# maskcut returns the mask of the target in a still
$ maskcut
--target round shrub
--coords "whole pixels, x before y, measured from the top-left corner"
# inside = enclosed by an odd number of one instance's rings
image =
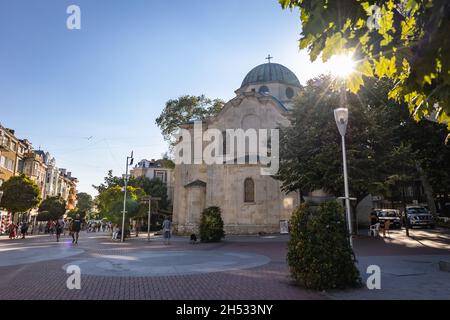
[[[329,201],[317,206],[311,206],[307,204],[300,205],[293,214],[290,222],[291,230],[287,259],[291,274],[295,281],[306,288],[318,290],[333,289],[342,289],[361,286],[361,279],[355,263],[355,256],[350,245],[342,207],[336,201]]]
[[[224,238],[225,234],[224,229],[224,224],[221,215],[221,211],[219,207],[207,207],[202,213],[199,229],[200,236],[201,242],[220,242],[222,238]]]

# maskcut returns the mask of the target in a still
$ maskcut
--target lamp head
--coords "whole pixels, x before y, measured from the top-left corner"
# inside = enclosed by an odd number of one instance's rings
[[[341,136],[345,136],[348,122],[348,109],[346,108],[338,108],[334,110],[334,112],[335,120],[339,131],[341,135]]]

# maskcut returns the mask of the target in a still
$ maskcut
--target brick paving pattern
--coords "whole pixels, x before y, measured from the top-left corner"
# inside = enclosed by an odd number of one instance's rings
[[[79,244],[75,249],[83,249],[83,253],[62,259],[44,261],[20,265],[0,267],[0,299],[153,299],[174,300],[183,299],[190,300],[263,299],[285,300],[294,299],[324,299],[323,295],[304,290],[294,285],[290,280],[285,260],[286,250],[286,241],[253,241],[225,242],[217,244],[190,245],[187,239],[179,239],[168,246],[163,245],[158,239],[149,243],[142,239],[132,239],[124,244],[111,242],[106,238],[87,239],[88,234],[83,233]],[[255,268],[193,275],[148,277],[110,277],[81,275],[81,290],[67,290],[66,283],[68,276],[61,267],[71,262],[98,255],[126,255],[130,252],[145,250],[157,251],[176,250],[207,250],[233,252],[250,252],[270,257],[270,263]],[[32,239],[20,240],[1,240],[0,245],[0,259],[5,248],[18,247],[48,246],[49,252],[59,246],[66,246],[67,244],[57,244],[47,236],[38,236]]]
[[[442,230],[412,230],[412,238],[404,237],[404,231],[393,231],[390,238],[370,238],[362,234],[355,238],[355,253],[365,266],[373,261],[385,265],[393,270],[389,273],[394,285],[388,286],[385,291],[370,292],[366,289],[351,291],[323,292],[312,292],[297,286],[290,279],[286,260],[287,236],[249,237],[227,237],[223,243],[190,245],[188,238],[175,238],[170,246],[165,246],[159,238],[153,239],[150,243],[144,238],[135,238],[123,243],[113,242],[104,234],[82,233],[79,246],[73,246],[68,238],[58,244],[48,236],[34,236],[24,240],[9,240],[2,236],[0,242],[0,300],[11,299],[90,299],[107,299],[210,300],[245,299],[253,300],[352,299],[408,298],[417,299],[437,297],[446,299],[448,274],[433,270],[426,272],[425,277],[432,277],[433,283],[425,290],[418,289],[416,285],[426,286],[426,278],[401,274],[395,275],[396,261],[404,266],[408,261],[424,259],[435,264],[438,258],[450,260],[450,231]],[[220,253],[230,252],[243,254],[248,253],[265,256],[270,260],[267,264],[252,268],[186,275],[136,277],[131,275],[123,277],[112,276],[81,275],[81,290],[67,290],[66,283],[68,275],[62,267],[73,262],[97,257],[100,262],[103,255],[132,259],[140,256],[131,253],[179,251],[184,250]],[[79,250],[77,254],[55,258],[54,251]],[[37,262],[17,264],[22,256]],[[12,256],[17,258],[14,265],[7,265],[6,259]],[[414,265],[407,263],[407,268]]]

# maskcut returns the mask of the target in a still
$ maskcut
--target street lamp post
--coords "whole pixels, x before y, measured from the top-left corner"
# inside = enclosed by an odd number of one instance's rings
[[[149,195],[143,198],[142,199],[141,203],[146,204],[148,201],[148,225],[147,223],[148,231],[148,241],[150,241],[150,233],[151,215],[151,202],[152,198],[151,195]]]
[[[144,204],[145,203],[148,201],[149,206],[148,211],[148,241],[150,241],[150,237],[151,219],[151,200],[158,201],[162,199],[159,197],[153,197],[150,195],[146,197],[142,199]]]
[[[352,236],[352,227],[350,207],[350,201],[348,184],[347,165],[346,154],[345,137],[348,121],[348,108],[339,108],[334,110],[334,114],[336,123],[342,140],[342,145],[343,167],[344,179],[345,199],[346,215],[347,217],[348,227],[350,246],[353,247]]]
[[[126,173],[124,179],[124,193],[123,210],[122,223],[121,238],[121,242],[124,242],[124,234],[125,230],[124,227],[125,223],[126,205],[127,194],[128,174],[128,167],[132,165],[133,163],[133,150],[130,157],[127,156],[126,163]]]

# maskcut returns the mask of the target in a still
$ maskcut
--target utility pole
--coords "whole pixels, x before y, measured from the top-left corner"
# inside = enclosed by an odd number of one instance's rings
[[[132,151],[130,156],[126,158],[126,173],[124,179],[124,193],[123,210],[122,223],[121,238],[121,242],[124,242],[124,238],[125,227],[124,229],[125,223],[126,205],[127,195],[128,175],[128,167],[132,165],[133,163],[133,151]]]

